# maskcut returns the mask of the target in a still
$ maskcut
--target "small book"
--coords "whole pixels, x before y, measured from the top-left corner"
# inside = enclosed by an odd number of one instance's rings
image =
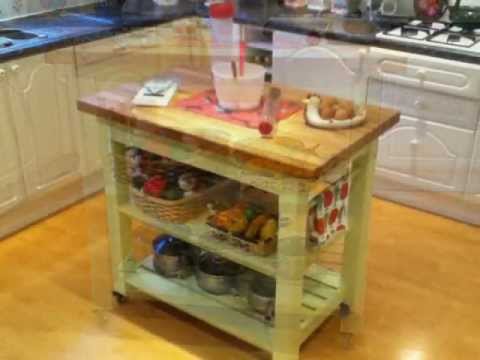
[[[142,106],[163,107],[167,106],[175,94],[178,87],[178,82],[174,79],[170,79],[161,78],[148,81],[139,91],[136,95],[133,100],[133,104],[137,106]]]

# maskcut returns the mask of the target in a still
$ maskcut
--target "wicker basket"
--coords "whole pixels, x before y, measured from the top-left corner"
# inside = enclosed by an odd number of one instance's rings
[[[208,203],[218,200],[226,193],[230,193],[235,185],[232,181],[224,180],[195,195],[178,200],[166,200],[146,195],[142,190],[138,190],[130,185],[130,193],[131,201],[140,209],[144,212],[152,216],[162,220],[177,223],[183,223],[191,219],[196,217],[206,210]]]

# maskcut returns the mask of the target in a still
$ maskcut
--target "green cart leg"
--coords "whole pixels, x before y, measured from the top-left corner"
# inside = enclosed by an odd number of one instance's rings
[[[362,319],[366,281],[366,274],[369,230],[373,180],[377,150],[377,141],[370,144],[364,154],[354,160],[352,172],[354,177],[352,180],[352,187],[349,202],[349,226],[350,230],[346,237],[344,253],[343,281],[345,294],[344,301],[348,310],[342,320],[341,327],[341,332],[349,334],[354,334],[358,332],[362,325]]]
[[[279,213],[281,226],[279,230],[278,249],[277,287],[276,298],[275,326],[273,340],[273,360],[298,360],[301,342],[300,320],[302,315],[303,281],[305,266],[305,240],[308,210],[308,191],[303,189],[297,184],[293,184],[291,191],[279,195]]]
[[[120,303],[127,295],[127,286],[125,281],[126,261],[131,252],[132,243],[131,218],[119,212],[119,206],[128,201],[128,186],[116,180],[114,168],[116,159],[124,154],[125,146],[111,140],[110,130],[108,126],[102,124],[103,161],[104,169],[105,191],[107,199],[108,231],[109,231],[113,284],[113,291]]]

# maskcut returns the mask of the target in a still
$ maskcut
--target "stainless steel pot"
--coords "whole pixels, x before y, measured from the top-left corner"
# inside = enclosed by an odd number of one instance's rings
[[[193,271],[192,249],[189,245],[177,239],[167,236],[163,236],[154,240],[153,244],[154,252],[153,264],[156,272],[166,277],[181,277],[181,278],[189,276]]]
[[[199,287],[208,292],[217,295],[222,295],[231,293],[235,293],[236,285],[236,276],[222,275],[212,275],[197,269],[196,276]]]
[[[258,275],[252,282],[250,291],[248,297],[248,301],[253,310],[265,316],[265,320],[270,321],[274,319],[276,285],[275,280],[262,275]]]
[[[237,265],[212,254],[208,253],[200,255],[196,271],[196,277],[198,286],[204,290],[215,295],[234,294],[238,294],[237,287],[238,276],[242,269]]]

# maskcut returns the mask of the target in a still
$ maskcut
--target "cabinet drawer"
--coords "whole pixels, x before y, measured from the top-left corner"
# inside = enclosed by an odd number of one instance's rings
[[[377,80],[371,80],[369,90],[369,101],[380,105],[397,109],[403,114],[445,124],[472,130],[476,129],[480,110],[480,101],[467,99],[445,94],[384,82]]]
[[[480,82],[477,75],[480,70],[478,65],[470,64],[449,60],[441,59],[433,57],[376,48],[370,48],[370,62],[372,67],[371,74],[376,79],[408,86],[422,88],[426,90],[470,98],[480,99]]]
[[[108,59],[114,56],[120,51],[121,48],[117,36],[108,38],[94,41],[90,43],[82,44],[75,47],[77,61],[77,65],[81,66],[98,62]]]
[[[472,131],[455,128],[445,125],[420,120],[406,116],[402,116],[400,123],[381,138],[378,157],[378,167],[389,172],[409,177],[412,184],[426,190],[441,191],[461,191],[465,190],[474,140],[474,132]]]
[[[422,81],[462,88],[467,85],[468,79],[465,75],[447,71],[436,70],[425,68],[420,66],[410,65],[396,61],[388,60],[383,60],[379,65],[379,72],[384,75],[390,75],[401,76],[420,82]]]
[[[77,65],[81,66],[99,62],[115,58],[133,51],[136,48],[149,44],[151,42],[152,32],[155,36],[155,32],[154,28],[147,28],[122,34],[76,46]]]
[[[391,75],[391,79],[396,79],[396,77],[403,77],[410,80],[414,83],[428,82],[436,84],[459,88],[465,87],[468,83],[468,77],[464,74],[446,71],[432,69],[414,65],[392,60],[382,60],[378,65],[378,71],[384,79],[390,75]]]

